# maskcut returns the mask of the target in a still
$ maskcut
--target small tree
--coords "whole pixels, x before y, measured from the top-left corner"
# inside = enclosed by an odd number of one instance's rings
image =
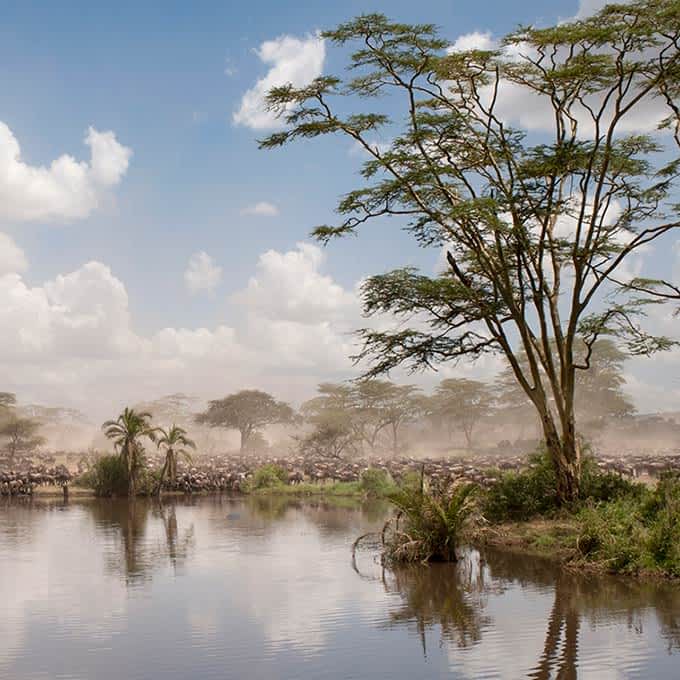
[[[264,392],[256,390],[243,390],[219,400],[210,401],[208,409],[196,417],[197,422],[213,427],[220,427],[239,430],[240,436],[240,448],[241,452],[245,451],[251,435],[268,425],[272,424],[292,422],[294,415],[292,408],[286,403],[277,401],[270,395]]]
[[[452,425],[461,429],[464,434],[468,450],[473,446],[473,433],[478,423],[492,413],[494,399],[487,384],[479,381],[461,378],[442,380],[435,390],[432,402],[432,409],[436,418],[446,424],[450,435]]]
[[[317,227],[314,234],[322,240],[354,233],[368,222],[387,216],[400,218],[421,246],[447,247],[448,271],[434,278],[408,268],[369,278],[363,288],[365,312],[415,319],[418,323],[393,330],[363,330],[364,356],[373,362],[367,374],[375,377],[402,363],[418,370],[439,362],[473,359],[487,352],[502,352],[537,414],[556,471],[559,501],[569,503],[579,496],[581,453],[576,429],[575,392],[578,372],[590,370],[590,351],[579,361],[575,349],[581,341],[589,348],[604,335],[619,335],[633,352],[646,353],[669,347],[669,340],[644,333],[636,319],[654,295],[669,288],[659,281],[626,282],[622,266],[643,247],[680,227],[673,195],[680,167],[680,159],[656,152],[675,149],[672,138],[634,132],[647,107],[665,108],[663,126],[672,129],[680,145],[680,26],[677,0],[637,0],[609,6],[590,18],[540,29],[527,27],[505,37],[497,49],[454,52],[433,26],[394,24],[381,15],[364,15],[323,35],[338,46],[355,45],[348,79],[324,75],[303,88],[284,85],[269,92],[268,105],[282,117],[285,127],[261,142],[263,148],[275,148],[297,139],[340,133],[357,143],[367,155],[362,174],[365,183],[340,201],[341,225]],[[507,90],[548,116],[549,133],[538,136],[512,125],[503,109]],[[384,95],[392,108],[402,101],[403,127],[395,126],[380,103]],[[387,149],[373,141],[380,130],[393,140]],[[517,359],[521,352],[527,356],[526,370]],[[359,113],[347,113],[358,102]]]
[[[156,442],[159,449],[165,449],[166,456],[163,467],[161,471],[156,492],[160,496],[163,484],[166,474],[171,480],[176,478],[177,474],[177,460],[179,456],[183,457],[186,461],[191,461],[191,457],[187,449],[196,449],[195,442],[187,437],[187,432],[182,428],[174,424],[167,431],[159,427],[156,437]]]
[[[124,463],[128,478],[128,495],[133,498],[136,493],[136,486],[137,478],[141,469],[143,460],[143,450],[142,439],[147,438],[155,443],[158,430],[150,425],[151,414],[144,412],[138,412],[133,409],[126,407],[116,420],[105,421],[102,427],[106,437],[114,441],[114,445]]]
[[[0,413],[8,411],[12,409],[16,406],[16,396],[14,393],[4,392],[0,392]]]
[[[303,418],[307,423],[313,426],[313,430],[308,434],[298,438],[300,450],[304,455],[338,458],[360,451],[364,437],[362,423],[357,422],[355,410],[356,404],[353,387],[345,384],[322,383],[316,388],[319,394],[302,405],[300,411]]]
[[[0,428],[0,437],[5,439],[5,449],[9,458],[10,464],[14,464],[17,456],[24,456],[32,454],[38,447],[45,443],[45,438],[37,434],[41,426],[38,421],[28,418],[18,417],[12,414]]]

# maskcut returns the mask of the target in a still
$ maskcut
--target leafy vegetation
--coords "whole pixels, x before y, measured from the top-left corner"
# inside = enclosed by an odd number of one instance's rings
[[[491,522],[518,521],[527,521],[537,517],[554,516],[562,508],[557,495],[557,486],[555,469],[551,458],[544,450],[529,457],[529,465],[524,471],[499,473],[496,482],[484,492],[481,506],[484,517]],[[582,463],[581,482],[581,494],[571,509],[577,508],[579,503],[609,501],[626,496],[638,497],[642,491],[642,487],[615,473],[601,471],[592,458],[585,458]]]
[[[114,444],[127,471],[128,489],[128,495],[133,498],[137,492],[137,483],[143,469],[144,451],[141,439],[146,438],[155,443],[158,430],[150,424],[151,415],[146,412],[139,412],[126,407],[116,420],[107,421],[101,426],[108,439],[114,440]]]
[[[89,470],[78,478],[77,483],[81,487],[91,488],[96,496],[100,497],[125,496],[128,492],[128,473],[126,464],[119,455],[106,455],[98,459]]]
[[[240,435],[240,447],[242,452],[247,449],[251,438],[255,437],[263,427],[270,424],[291,422],[294,417],[294,412],[288,404],[276,400],[270,394],[257,390],[241,390],[222,399],[210,401],[208,409],[196,417],[196,422],[213,427],[219,427],[238,430]]]
[[[470,484],[457,485],[444,490],[429,488],[426,481],[421,477],[420,482],[415,484],[410,479],[401,482],[396,489],[388,493],[386,497],[399,511],[388,532],[382,532],[385,539],[384,557],[391,562],[418,562],[441,561],[448,562],[457,561],[456,548],[465,524],[475,510],[474,496],[477,488]]]
[[[264,489],[270,489],[282,486],[288,482],[288,475],[286,471],[283,467],[271,464],[267,464],[260,467],[255,470],[250,480],[248,481],[247,490],[254,491]]]
[[[364,344],[357,358],[371,362],[365,376],[375,378],[402,364],[415,370],[495,352],[504,356],[538,419],[555,471],[557,503],[567,506],[580,499],[581,452],[576,425],[576,393],[579,374],[593,370],[592,351],[599,339],[615,337],[632,353],[647,354],[674,346],[669,338],[649,334],[638,324],[649,304],[677,297],[678,287],[662,280],[628,279],[622,271],[639,250],[679,229],[676,201],[679,135],[677,0],[641,0],[609,5],[588,17],[543,28],[521,27],[489,49],[455,50],[433,24],[401,25],[380,14],[364,14],[322,34],[350,56],[346,76],[326,74],[299,88],[289,83],[272,89],[267,96],[268,107],[281,118],[281,128],[259,142],[262,149],[275,149],[294,141],[340,134],[365,151],[360,186],[342,197],[338,206],[341,223],[316,227],[313,234],[323,242],[359,232],[374,220],[393,218],[414,237],[414,245],[446,249],[446,270],[432,277],[409,266],[368,278],[361,289],[366,316],[394,316],[398,322],[391,327],[368,327],[359,332]],[[506,88],[544,112],[550,129],[538,137],[508,120],[504,110]],[[665,109],[661,126],[676,134],[638,133],[635,121],[652,103]],[[384,102],[399,107],[402,115],[386,116]],[[392,141],[387,146],[374,143],[381,136]]]
[[[655,572],[680,577],[680,478],[676,475],[668,475],[661,479],[656,488],[633,496],[625,496],[606,503],[590,503],[578,513],[579,532],[576,544],[579,555],[587,561],[599,564],[613,571],[626,573]]]

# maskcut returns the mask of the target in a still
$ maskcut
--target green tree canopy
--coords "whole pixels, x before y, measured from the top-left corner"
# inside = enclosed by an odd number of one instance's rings
[[[143,461],[143,447],[142,440],[146,438],[155,443],[158,430],[150,424],[151,414],[126,407],[116,420],[106,421],[102,426],[105,435],[114,442],[114,446],[119,453],[126,467],[128,478],[128,495],[133,498],[136,493],[136,485]]]
[[[463,378],[451,378],[442,380],[437,387],[431,399],[431,414],[439,421],[446,424],[450,436],[453,427],[457,427],[463,432],[468,449],[472,448],[474,431],[479,422],[490,415],[493,410],[494,399],[491,390],[487,384],[480,381]]]
[[[4,439],[4,448],[9,458],[10,464],[14,463],[17,456],[24,456],[32,454],[37,448],[45,443],[45,438],[38,434],[41,424],[37,421],[33,419],[21,417],[11,414],[0,427],[0,439]]]
[[[258,390],[243,390],[221,399],[210,401],[207,410],[196,417],[197,422],[213,427],[220,427],[239,430],[241,440],[241,451],[245,450],[252,435],[268,425],[274,424],[291,423],[294,417],[294,411],[286,402],[277,401],[273,396]]]
[[[369,278],[362,289],[366,314],[392,314],[403,322],[394,330],[364,329],[361,357],[370,360],[369,376],[377,376],[402,363],[415,369],[498,351],[505,355],[516,379],[536,411],[557,473],[559,497],[567,503],[579,495],[581,454],[575,424],[576,374],[590,369],[590,351],[581,362],[576,357],[577,342],[591,348],[601,336],[618,336],[631,352],[648,353],[671,346],[670,340],[645,333],[638,319],[666,288],[663,281],[630,282],[621,266],[644,247],[680,227],[675,195],[680,162],[672,135],[637,133],[639,117],[661,108],[664,122],[680,144],[680,29],[678,0],[640,0],[608,6],[592,17],[545,28],[524,27],[504,38],[496,49],[455,52],[432,24],[403,25],[374,14],[361,16],[323,35],[334,45],[353,48],[347,77],[323,76],[302,88],[285,85],[269,92],[268,105],[280,115],[285,128],[261,141],[261,148],[276,148],[294,140],[340,132],[366,151],[362,186],[343,197],[339,205],[342,223],[317,227],[313,233],[321,240],[354,233],[376,218],[396,217],[420,246],[446,248],[448,268],[441,276],[427,276],[409,267]],[[512,124],[502,112],[503,95],[509,87],[531,107],[546,109],[550,130],[538,135]],[[394,121],[385,113],[400,103],[402,116]],[[378,133],[392,140],[387,149],[374,143]]]

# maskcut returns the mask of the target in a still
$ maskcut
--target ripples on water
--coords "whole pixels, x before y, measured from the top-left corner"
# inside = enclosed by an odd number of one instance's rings
[[[680,587],[565,574],[538,560],[498,553],[469,552],[459,564],[382,571],[371,550],[361,551],[352,566],[349,549],[355,536],[382,525],[385,507],[290,502],[286,499],[231,500],[225,497],[174,501],[161,506],[148,502],[98,501],[70,503],[8,502],[0,506],[0,678],[11,680],[73,679],[86,680],[221,678],[537,678],[680,678]]]

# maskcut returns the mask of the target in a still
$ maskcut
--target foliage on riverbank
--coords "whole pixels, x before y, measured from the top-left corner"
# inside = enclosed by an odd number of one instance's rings
[[[489,522],[527,521],[537,517],[554,517],[562,511],[559,504],[556,491],[557,481],[554,468],[548,455],[540,451],[529,456],[529,466],[522,471],[498,473],[496,480],[483,494],[481,505],[482,514]],[[644,486],[612,472],[606,472],[599,469],[594,459],[587,457],[582,463],[581,490],[579,501],[569,510],[576,511],[584,502],[606,502],[625,497],[640,497],[644,490]]]
[[[342,482],[344,481],[290,482],[288,478],[288,474],[284,468],[274,465],[264,465],[254,471],[253,475],[246,483],[242,489],[245,493],[263,495],[316,496],[342,496],[364,498],[384,498],[388,493],[396,488],[394,482],[388,474],[382,470],[371,468],[364,471],[358,481]]]
[[[457,560],[456,550],[463,528],[475,509],[474,498],[476,487],[471,484],[462,484],[445,490],[430,488],[423,478],[416,485],[410,480],[405,480],[394,490],[388,493],[386,497],[399,511],[388,531],[383,531],[384,557],[389,562],[424,562],[437,561],[452,562]]]
[[[124,497],[128,495],[129,486],[128,471],[124,460],[118,455],[106,455],[98,459],[89,470],[78,477],[74,482],[76,486],[92,490],[95,496],[107,498],[114,497]],[[160,471],[153,471],[143,470],[137,477],[135,495],[147,496],[152,494],[156,486]]]
[[[666,474],[653,490],[614,474],[600,471],[592,460],[586,460],[584,465],[580,500],[569,509],[558,509],[551,492],[554,487],[553,473],[545,457],[533,456],[528,470],[504,474],[481,496],[480,517],[482,521],[472,533],[472,539],[549,555],[571,565],[624,574],[680,577],[680,475]]]

